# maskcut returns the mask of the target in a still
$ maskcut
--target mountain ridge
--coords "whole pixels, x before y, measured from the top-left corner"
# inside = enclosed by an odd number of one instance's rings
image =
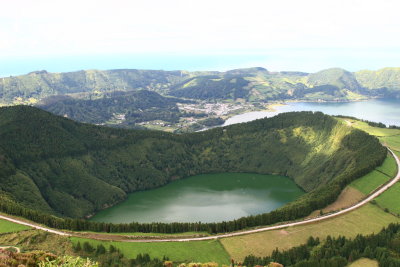
[[[35,71],[25,75],[5,77],[0,79],[0,101],[4,104],[11,104],[16,101],[31,101],[31,104],[52,95],[68,94],[76,96],[104,92],[141,90],[142,89],[154,91],[166,95],[180,95],[174,91],[189,92],[180,94],[187,97],[202,99],[234,99],[243,97],[250,101],[266,101],[280,99],[290,99],[293,95],[307,99],[319,97],[324,100],[349,99],[347,95],[337,96],[328,93],[324,95],[323,89],[318,96],[309,94],[305,91],[321,85],[329,85],[337,87],[336,92],[346,89],[365,97],[376,96],[400,96],[400,68],[386,68],[375,71],[369,71],[349,72],[343,69],[337,68],[326,69],[316,73],[288,72],[271,72],[263,68],[258,67],[253,68],[229,70],[225,72],[213,71],[204,71],[190,72],[181,70],[173,71],[127,69],[105,70],[85,70],[73,72],[57,73],[52,73],[45,71]],[[247,92],[238,95],[233,94],[227,82]],[[191,96],[190,92],[197,92],[203,90],[211,90],[217,95],[206,95],[200,94]],[[295,94],[289,92],[300,89],[306,92]],[[200,88],[194,87],[198,84],[192,80],[197,78],[201,84]],[[217,92],[220,87],[225,88],[225,93]],[[234,80],[239,78],[244,79],[246,83]]]

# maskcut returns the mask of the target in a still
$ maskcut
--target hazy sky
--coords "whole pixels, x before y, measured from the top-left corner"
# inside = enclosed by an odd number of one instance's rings
[[[144,1],[126,0],[4,0],[1,4],[0,25],[0,58],[3,62],[2,72],[5,68],[4,63],[9,64],[12,69],[22,64],[45,58],[50,61],[54,59],[91,57],[96,59],[107,58],[110,63],[113,56],[132,58],[132,62],[126,63],[119,62],[117,67],[135,67],[134,56],[139,55],[142,60],[148,57],[160,56],[170,60],[174,57],[200,58],[215,57],[233,57],[225,66],[220,62],[218,68],[240,67],[253,65],[262,66],[272,70],[291,70],[314,71],[329,67],[342,67],[353,71],[366,68],[374,69],[386,66],[400,66],[400,1],[396,0],[248,0],[244,1],[226,0],[148,0]],[[163,69],[163,63],[154,61],[157,69]]]

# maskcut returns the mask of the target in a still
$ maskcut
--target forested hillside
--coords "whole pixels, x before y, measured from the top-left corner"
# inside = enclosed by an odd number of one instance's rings
[[[273,219],[264,216],[264,220],[272,221],[302,216],[334,200],[345,185],[369,171],[381,163],[386,156],[386,149],[381,146],[377,139],[361,131],[349,127],[333,118],[321,113],[303,112],[281,114],[275,117],[191,134],[176,135],[163,132],[119,129],[83,124],[28,106],[0,108],[0,190],[2,199],[8,199],[25,207],[56,215],[72,217],[82,217],[122,200],[127,193],[161,186],[171,181],[200,173],[221,172],[248,172],[282,174],[293,178],[297,184],[309,192],[298,201],[282,208]],[[18,210],[8,208],[3,200],[2,209],[6,211]]]

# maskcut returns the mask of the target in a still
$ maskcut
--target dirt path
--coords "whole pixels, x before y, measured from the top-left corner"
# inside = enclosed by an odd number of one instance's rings
[[[1,249],[4,250],[11,248],[15,249],[18,254],[19,252],[20,254],[21,250],[19,247],[11,246],[0,246],[0,251]]]
[[[336,217],[356,209],[366,204],[370,201],[377,197],[400,180],[400,161],[396,154],[391,149],[387,148],[396,160],[398,168],[398,171],[395,177],[386,184],[380,187],[360,202],[348,208],[342,210],[335,213],[324,215],[314,218],[288,223],[273,226],[269,226],[256,229],[217,235],[203,237],[159,239],[129,239],[129,236],[104,234],[100,233],[90,233],[90,238],[101,240],[112,240],[114,238],[121,242],[177,242],[200,241],[217,239],[261,232],[265,231],[281,229],[288,227],[312,223]],[[83,233],[73,232],[66,232],[49,228],[33,223],[27,222],[7,216],[0,215],[0,219],[8,220],[9,221],[56,234],[66,236],[86,237]]]

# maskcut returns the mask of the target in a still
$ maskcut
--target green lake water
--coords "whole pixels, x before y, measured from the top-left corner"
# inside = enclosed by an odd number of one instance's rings
[[[128,196],[127,200],[100,212],[90,219],[94,221],[119,223],[138,222],[215,222],[235,219],[240,217],[268,212],[296,199],[304,193],[290,178],[282,176],[241,173],[223,173],[219,174],[202,174],[173,182],[163,187],[147,191],[133,193]]]

